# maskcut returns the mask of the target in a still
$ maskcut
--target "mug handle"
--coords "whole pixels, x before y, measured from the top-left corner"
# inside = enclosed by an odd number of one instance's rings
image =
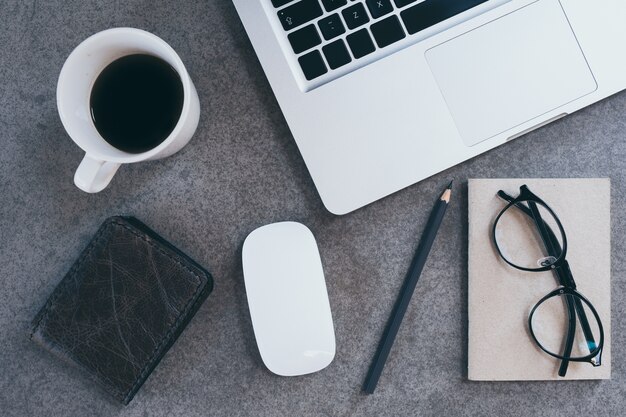
[[[101,191],[108,186],[108,185],[121,164],[113,162],[103,161],[93,158],[86,154],[75,173],[74,180],[75,185],[80,189],[88,193],[96,193]]]

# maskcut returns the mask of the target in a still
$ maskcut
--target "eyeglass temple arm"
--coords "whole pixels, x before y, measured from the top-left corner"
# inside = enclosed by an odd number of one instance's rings
[[[560,246],[552,230],[543,219],[534,201],[527,201],[528,209],[535,225],[538,230],[545,247],[547,254],[557,258],[561,252]],[[576,320],[577,310],[574,302],[571,298],[566,296],[565,301],[567,306],[568,318],[568,327],[562,356],[566,358],[570,357],[574,342],[576,327]],[[566,359],[562,359],[558,374],[561,377],[565,376],[570,362]],[[567,286],[567,274],[562,273],[558,267],[555,271],[562,285]],[[516,207],[523,204],[519,203]],[[575,283],[571,282],[572,286]]]
[[[573,297],[573,300],[576,312],[581,323],[581,328],[583,332],[589,351],[590,352],[594,351],[598,346],[590,327],[586,312],[585,312],[582,301],[577,297]],[[570,278],[567,278],[573,282],[572,274],[568,262],[565,260],[559,269]],[[594,366],[601,366],[601,356],[602,352],[600,351],[596,356],[591,359],[590,363]],[[568,296],[568,300],[571,301]]]
[[[566,297],[566,301],[568,314],[568,326],[566,338],[562,356],[566,358],[571,356],[571,352],[573,347],[576,328],[576,313],[577,309],[575,308],[573,300],[569,297]],[[566,374],[569,364],[569,360],[562,358],[558,373],[559,376],[564,377]]]
[[[537,209],[535,203],[529,201],[529,208],[520,202],[514,206],[533,219],[537,227],[549,253],[553,256],[557,253],[560,253],[562,249],[554,233],[547,223],[542,219]],[[577,298],[575,298],[572,306],[572,301],[568,296],[567,300],[568,308],[568,314],[576,312],[581,322],[581,326],[590,352],[594,350],[597,346],[581,301]],[[555,272],[561,285],[568,286],[576,288],[574,279],[567,261],[564,261],[562,268],[556,268]],[[570,331],[575,332],[575,315],[570,322],[566,344],[566,348],[571,352],[572,345],[567,341],[570,339]],[[501,190],[497,193],[499,197],[510,203],[515,199]],[[601,352],[599,352],[592,363],[595,366],[599,366],[601,359]],[[559,375],[564,376],[567,369],[567,364],[562,363]],[[535,210],[530,210],[531,203]],[[574,332],[571,336],[573,342]],[[563,375],[560,374],[563,370]]]

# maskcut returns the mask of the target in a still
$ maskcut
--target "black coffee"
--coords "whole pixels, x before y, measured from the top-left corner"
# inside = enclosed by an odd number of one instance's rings
[[[141,153],[156,147],[168,137],[176,125],[181,115],[184,94],[181,80],[175,69],[165,61],[150,55],[138,54],[123,57],[109,64],[97,78],[91,92],[90,101],[91,115],[96,128],[102,137],[115,148],[132,153]]]

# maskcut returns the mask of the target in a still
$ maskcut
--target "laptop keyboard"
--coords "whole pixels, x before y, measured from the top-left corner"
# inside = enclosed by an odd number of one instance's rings
[[[311,81],[331,71],[335,71],[357,60],[361,60],[378,50],[384,49],[404,39],[488,1],[489,0],[270,0],[286,34],[293,53],[297,55],[297,61],[306,80]]]

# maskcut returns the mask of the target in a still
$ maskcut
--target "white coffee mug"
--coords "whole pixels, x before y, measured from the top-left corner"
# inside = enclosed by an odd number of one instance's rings
[[[158,159],[172,155],[186,145],[194,134],[199,121],[200,107],[197,92],[179,56],[166,42],[154,35],[142,30],[130,28],[114,28],[94,34],[77,46],[67,59],[61,71],[57,86],[57,104],[61,120],[70,137],[86,154],[75,173],[74,180],[76,186],[85,192],[94,193],[101,191],[108,185],[121,164]],[[132,54],[146,54],[158,57],[168,63],[177,71],[182,83],[184,96],[182,111],[177,124],[168,137],[156,147],[141,153],[130,153],[117,149],[104,140],[95,127],[90,114],[90,94],[95,81],[102,70],[112,62],[124,56]]]

